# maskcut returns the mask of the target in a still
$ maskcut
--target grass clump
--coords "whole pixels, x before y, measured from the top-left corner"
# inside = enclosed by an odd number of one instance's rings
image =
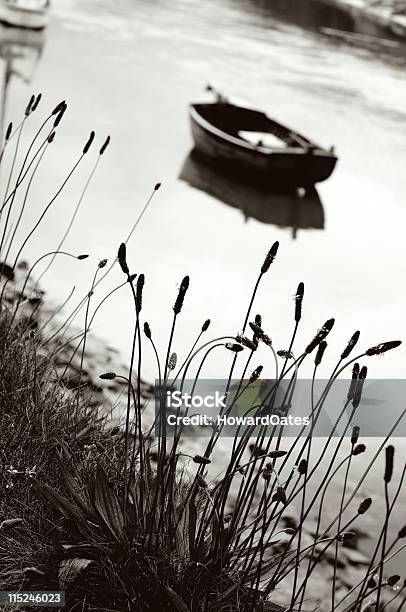
[[[55,544],[63,537],[64,521],[60,516],[48,511],[35,489],[36,479],[43,479],[57,491],[61,491],[61,471],[68,457],[75,457],[77,475],[87,477],[92,474],[101,456],[100,448],[113,450],[115,438],[103,429],[104,421],[90,400],[90,395],[78,404],[76,398],[58,381],[53,362],[32,328],[32,322],[21,320],[10,330],[11,315],[3,309],[0,319],[0,481],[1,491],[0,514],[1,532],[0,555],[0,577],[3,590],[7,588],[20,588],[30,576],[43,586],[50,578],[41,579],[43,569],[56,554]],[[51,583],[57,584],[57,575]]]

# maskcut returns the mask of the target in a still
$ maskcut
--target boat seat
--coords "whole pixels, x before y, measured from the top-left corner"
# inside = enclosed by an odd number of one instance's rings
[[[254,145],[259,147],[280,148],[286,146],[285,141],[280,138],[276,135],[269,132],[257,132],[251,131],[239,130],[238,137]]]

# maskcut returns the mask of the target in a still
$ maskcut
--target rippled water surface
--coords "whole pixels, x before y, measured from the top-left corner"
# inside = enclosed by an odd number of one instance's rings
[[[43,52],[29,86],[14,76],[9,87],[7,117],[16,117],[31,90],[44,92],[43,111],[65,97],[70,109],[33,187],[31,208],[27,211],[24,231],[75,161],[90,129],[96,129],[98,142],[111,132],[112,144],[99,167],[66,245],[71,251],[92,253],[93,258],[77,266],[60,256],[43,281],[56,303],[64,300],[74,284],[76,300],[87,291],[97,258],[113,258],[118,245],[138,216],[156,180],[164,185],[144,216],[129,246],[129,259],[134,270],[146,274],[144,310],[160,347],[164,347],[169,329],[172,303],[182,275],[191,274],[191,288],[173,347],[182,354],[205,318],[213,318],[213,334],[238,332],[252,286],[265,253],[275,239],[280,241],[280,254],[259,295],[255,310],[263,314],[264,324],[278,347],[286,347],[292,323],[292,296],[299,281],[306,282],[304,321],[298,341],[304,344],[327,317],[338,317],[325,362],[331,364],[351,333],[360,327],[364,346],[404,335],[405,292],[403,288],[406,269],[404,233],[406,224],[405,64],[401,51],[382,54],[377,50],[347,45],[318,31],[326,18],[335,27],[337,15],[304,7],[299,14],[282,11],[283,3],[228,0],[136,0],[59,0],[55,4],[51,25],[45,34]],[[216,198],[217,178],[208,178],[212,196],[178,179],[192,146],[187,115],[188,103],[208,96],[202,90],[209,81],[233,98],[249,102],[326,146],[335,145],[340,159],[332,178],[318,187],[323,212],[311,229],[306,229],[308,209],[298,212],[292,202],[264,201],[228,183],[228,206]],[[89,155],[49,214],[49,223],[26,250],[30,260],[53,248],[63,233],[93,162]],[[126,287],[101,309],[95,330],[128,355],[132,320],[130,297]],[[370,362],[371,376],[404,376],[404,359],[388,357]],[[206,365],[205,375],[222,376],[223,355],[214,356]],[[106,291],[123,279],[116,270],[105,284]],[[153,361],[145,355],[145,376],[154,376]]]

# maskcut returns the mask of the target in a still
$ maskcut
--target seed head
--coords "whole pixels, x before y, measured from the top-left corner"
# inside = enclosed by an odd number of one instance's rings
[[[305,351],[309,355],[326,337],[330,332],[333,327],[335,320],[333,317],[325,322],[323,326],[317,333],[313,339],[307,347]]]
[[[370,348],[366,351],[366,355],[370,356],[383,354],[384,353],[388,351],[396,348],[400,346],[401,345],[401,341],[388,341],[390,342],[385,342]]]
[[[25,116],[27,117],[32,111],[32,107],[35,101],[35,97],[36,96],[32,95],[26,107],[25,112]]]
[[[400,576],[398,575],[393,575],[387,578],[387,585],[391,587],[398,583],[400,579]]]
[[[262,372],[264,366],[260,365],[253,371],[250,377],[250,381],[251,383],[257,380],[260,376]]]
[[[207,319],[202,326],[201,331],[203,334],[209,328],[211,321],[210,319]]]
[[[235,338],[237,342],[238,342],[246,347],[254,352],[257,348],[257,344],[255,342],[244,336],[239,335]]]
[[[293,358],[293,356],[292,352],[285,350],[278,350],[277,353],[279,357],[287,359]]]
[[[35,99],[34,103],[33,103],[31,111],[34,112],[37,108],[41,100],[42,96],[42,95],[40,92]]]
[[[138,277],[137,281],[136,290],[136,298],[135,302],[136,312],[138,314],[141,312],[142,308],[142,299],[143,289],[145,282],[145,278],[144,274],[140,274]]]
[[[63,104],[58,111],[58,112],[54,121],[53,127],[56,128],[60,123],[67,109],[67,105]]]
[[[80,254],[82,255],[78,255],[77,258],[79,260],[84,260],[88,258],[90,256],[87,254]]]
[[[110,143],[111,138],[109,134],[106,139],[101,148],[99,152],[100,155],[103,155]]]
[[[106,372],[108,373],[101,374],[99,377],[100,379],[107,380],[112,380],[116,378],[117,377],[116,373],[110,372]]]
[[[117,255],[118,262],[124,274],[129,274],[129,269],[127,264],[126,255],[126,245],[125,243],[121,243],[118,250],[118,257]]]
[[[259,325],[255,322],[256,323],[249,322],[249,325],[252,331],[260,338],[262,337],[264,333],[260,325]]]
[[[54,142],[55,136],[55,131],[52,131],[48,137],[47,140],[48,144],[50,144]]]
[[[351,440],[351,444],[354,446],[357,442],[359,438],[360,431],[360,427],[358,426],[354,426],[352,432]]]
[[[272,459],[280,458],[286,455],[287,453],[287,451],[279,450],[275,450],[270,452],[269,452],[267,456]]]
[[[146,322],[144,322],[144,333],[147,338],[147,339],[151,340],[152,336],[150,327],[148,323]]]
[[[8,125],[8,126],[5,137],[5,138],[6,143],[10,137],[12,130],[13,125],[11,121]]]
[[[272,246],[270,250],[266,256],[261,268],[261,274],[265,274],[269,269],[270,266],[273,262],[276,256],[279,247],[279,243],[277,240]]]
[[[249,324],[254,334],[255,341],[260,340],[265,344],[268,346],[272,346],[272,342],[271,338],[267,335],[265,333],[261,327],[260,327],[255,323],[250,322]]]
[[[189,287],[189,280],[190,282],[189,276],[185,276],[182,281],[179,290],[173,309],[174,312],[176,316],[180,313],[182,308],[185,296],[187,291]]]
[[[360,332],[356,331],[352,336],[343,352],[342,351],[341,358],[342,360],[346,359],[350,354],[356,345],[358,341],[360,336]]]
[[[156,191],[160,189],[161,185],[161,183],[159,182],[155,184],[154,191]]]
[[[91,131],[90,135],[83,149],[83,152],[84,156],[89,150],[94,140],[95,136],[95,132],[93,131]]]
[[[58,104],[54,109],[51,114],[53,116],[54,116],[59,113],[62,108],[66,107],[66,103],[64,99],[63,101]]]
[[[350,400],[354,398],[354,395],[357,384],[360,368],[358,363],[355,363],[352,370],[352,378],[347,396],[347,399]]]
[[[198,455],[195,455],[193,458],[193,462],[194,462],[201,465],[207,465],[211,463],[211,461],[209,458]]]
[[[361,443],[354,447],[353,452],[352,450],[352,455],[356,456],[365,452],[366,450],[366,445]]]
[[[225,348],[226,348],[231,351],[236,353],[240,352],[244,350],[242,346],[238,344],[228,342],[228,343],[225,344]]]
[[[398,533],[398,538],[401,539],[406,537],[406,525],[402,527]]]
[[[285,505],[287,504],[287,500],[286,493],[283,487],[279,486],[278,486],[276,491],[272,498],[273,503],[274,502],[279,502]]]
[[[297,323],[301,320],[302,312],[302,306],[304,295],[304,283],[300,282],[297,288],[297,291],[295,297],[295,322]]]
[[[261,315],[257,314],[255,317],[254,322],[254,324],[257,328],[262,329],[262,319]],[[253,338],[252,339],[255,344],[259,344],[258,343],[259,338],[258,333],[254,332],[253,334]]]
[[[177,355],[174,351],[174,353],[172,353],[168,361],[168,369],[172,371],[173,370],[175,369],[177,361]]]
[[[360,371],[358,379],[356,383],[354,393],[353,403],[354,409],[358,407],[361,400],[363,387],[367,374],[367,369],[364,365]]]
[[[386,447],[385,452],[385,464],[384,481],[385,483],[389,483],[391,481],[393,473],[394,461],[394,452],[395,450],[393,445],[390,445]]]
[[[107,264],[107,262],[108,260],[104,258],[105,259],[100,260],[98,265],[99,269],[100,269],[104,268]]]
[[[307,460],[303,459],[302,459],[299,464],[298,467],[298,473],[301,475],[305,475],[307,471],[308,467]]]
[[[368,511],[372,504],[372,500],[371,498],[367,498],[363,500],[359,506],[358,510],[358,514],[360,515],[364,514]]]

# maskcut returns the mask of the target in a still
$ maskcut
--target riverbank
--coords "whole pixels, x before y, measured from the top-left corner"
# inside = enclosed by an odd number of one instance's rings
[[[118,350],[110,344],[89,331],[86,336],[86,343],[83,347],[83,330],[76,325],[67,325],[68,314],[52,303],[42,289],[29,275],[29,265],[23,261],[13,270],[0,262],[0,293],[4,289],[3,302],[14,309],[18,302],[17,318],[29,327],[32,337],[40,336],[41,350],[54,365],[56,378],[65,389],[75,394],[79,387],[91,393],[92,398],[91,403],[99,412],[100,416],[107,415],[112,427],[121,424],[126,409],[127,397],[127,384],[123,378],[118,377],[113,380],[100,380],[100,374],[113,370],[121,375],[125,375],[128,368]],[[144,401],[150,401],[153,396],[153,385],[141,380],[141,395]]]

